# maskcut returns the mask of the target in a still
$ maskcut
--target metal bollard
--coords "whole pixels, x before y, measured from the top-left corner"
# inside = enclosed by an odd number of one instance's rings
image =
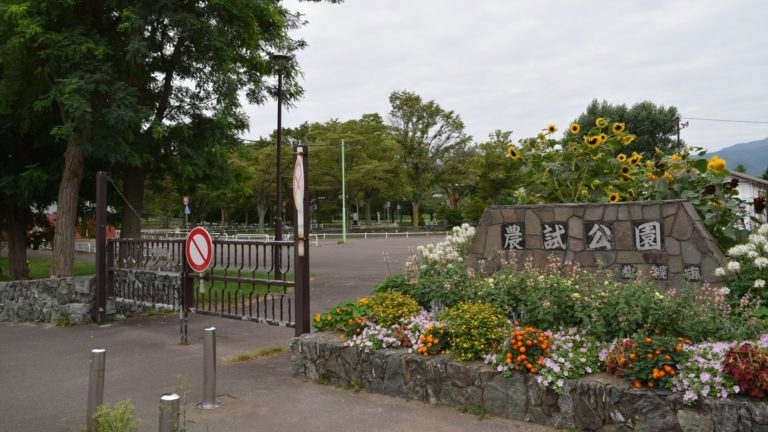
[[[106,349],[101,348],[91,349],[90,362],[89,385],[88,392],[86,430],[88,432],[97,432],[97,424],[94,416],[98,407],[103,404],[104,386]]]
[[[215,327],[204,328],[204,336],[203,347],[204,351],[203,372],[203,400],[196,405],[199,409],[214,409],[221,406],[222,402],[216,398],[216,350]]]
[[[180,405],[180,395],[173,393],[166,393],[161,396],[159,407],[159,432],[173,432],[177,431],[178,425]]]

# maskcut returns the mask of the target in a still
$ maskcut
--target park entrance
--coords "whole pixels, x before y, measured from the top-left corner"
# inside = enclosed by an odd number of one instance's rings
[[[210,253],[210,265],[202,272],[195,272],[189,264],[184,239],[158,238],[126,239],[122,238],[107,240],[104,235],[106,223],[106,173],[100,172],[97,178],[97,290],[94,318],[97,323],[106,322],[114,304],[114,312],[161,309],[178,311],[180,319],[180,338],[183,344],[187,341],[187,317],[191,314],[205,314],[219,317],[294,328],[296,336],[309,332],[309,244],[304,227],[309,227],[309,213],[302,210],[309,206],[304,181],[307,177],[306,146],[296,146],[297,170],[301,171],[301,185],[294,185],[294,194],[300,204],[294,206],[294,230],[292,235],[281,239],[247,240],[221,239],[213,232]]]

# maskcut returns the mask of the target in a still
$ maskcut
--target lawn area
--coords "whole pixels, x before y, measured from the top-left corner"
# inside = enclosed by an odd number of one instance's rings
[[[42,279],[50,277],[50,264],[49,260],[40,258],[30,258],[28,261],[30,270],[29,279]],[[73,265],[73,272],[75,276],[95,275],[95,264],[75,261]],[[9,266],[7,257],[0,257],[0,268],[2,268],[2,276],[0,276],[0,281],[9,281]]]
[[[233,296],[238,288],[238,282],[227,281],[225,286],[225,280],[206,281],[206,287],[210,287],[211,282],[216,293],[219,299],[226,288]],[[240,290],[246,298],[253,292],[257,295],[261,295],[267,292],[267,286],[262,284],[258,284],[240,283]],[[261,272],[252,273],[241,273],[240,277],[244,278],[265,279],[274,277],[274,275]],[[225,274],[225,270],[214,270],[213,273],[216,276],[222,276],[237,277],[237,272],[230,271]],[[272,293],[282,292],[282,287],[278,286],[272,286]],[[293,274],[286,275],[286,280],[293,280]],[[195,290],[196,296],[198,291]]]

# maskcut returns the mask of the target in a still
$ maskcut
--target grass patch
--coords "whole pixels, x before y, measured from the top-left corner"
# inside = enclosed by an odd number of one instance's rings
[[[174,309],[156,308],[152,308],[150,309],[146,309],[143,313],[143,317],[160,317],[175,316],[179,315],[179,311]]]
[[[231,364],[244,362],[251,361],[274,356],[282,353],[288,350],[284,347],[280,346],[274,346],[252,351],[245,352],[234,356],[225,360],[225,364]]]
[[[28,258],[29,268],[29,279],[44,279],[50,277],[50,262],[48,259],[40,258]],[[93,263],[74,261],[73,266],[73,276],[82,276],[95,275],[96,270],[95,263]],[[10,275],[8,257],[0,257],[0,268],[2,268],[2,276],[0,276],[0,281],[7,281],[10,279]]]
[[[255,283],[254,284],[231,281],[214,280],[205,282],[206,292],[211,292],[211,295],[215,294],[218,303],[222,302],[222,296],[226,297],[226,293],[229,292],[232,302],[239,301],[243,298],[247,299],[252,295],[255,302],[258,296],[268,293],[268,289],[267,285]],[[262,272],[250,273],[241,273],[240,277],[258,279],[273,279],[275,275]],[[238,277],[237,271],[213,270],[213,275],[218,276]],[[271,293],[280,295],[283,291],[283,286],[271,285]],[[195,297],[197,301],[200,295],[199,290],[199,280],[195,280]],[[290,274],[285,275],[287,280],[292,281],[294,276]]]

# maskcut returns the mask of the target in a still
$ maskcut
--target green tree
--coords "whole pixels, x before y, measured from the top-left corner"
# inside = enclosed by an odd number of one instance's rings
[[[575,121],[581,125],[583,130],[587,131],[594,126],[597,117],[604,117],[616,122],[624,122],[627,129],[637,136],[637,139],[623,150],[630,152],[634,151],[645,155],[646,158],[653,158],[656,147],[666,153],[674,153],[685,149],[685,143],[677,140],[680,114],[675,106],[668,107],[657,105],[649,101],[640,102],[629,108],[623,104],[613,105],[605,101],[600,102],[595,99],[588,106],[585,111]]]
[[[394,91],[389,98],[391,108],[390,115],[391,135],[399,147],[399,160],[404,169],[407,189],[412,208],[412,226],[418,229],[420,205],[425,194],[429,192],[446,168],[446,159],[449,155],[457,153],[457,149],[465,148],[471,138],[464,133],[464,125],[459,115],[445,110],[433,101],[424,102],[420,96],[408,91]]]
[[[768,180],[768,167],[766,167],[766,169],[763,174],[762,177],[763,179]]]
[[[103,165],[122,171],[124,195],[135,212],[126,208],[123,213],[122,235],[139,236],[145,182],[148,174],[175,157],[187,160],[198,155],[199,147],[183,148],[185,133],[208,139],[201,144],[215,145],[233,138],[247,126],[241,108],[240,95],[245,94],[249,102],[261,103],[276,95],[275,66],[270,59],[273,52],[292,53],[306,45],[303,41],[290,39],[288,31],[303,24],[301,17],[283,8],[280,3],[266,0],[249,0],[238,2],[160,2],[144,0],[122,1],[39,1],[9,0],[0,5],[0,28],[3,69],[30,66],[34,73],[26,75],[29,82],[47,84],[32,98],[36,109],[54,109],[58,117],[49,132],[66,143],[63,168],[58,196],[58,214],[52,271],[54,275],[70,275],[73,256],[73,239],[80,186],[84,173],[86,160],[102,161]],[[289,102],[302,94],[295,80],[298,73],[295,59],[283,66],[285,100]],[[194,130],[213,125],[217,134]]]
[[[516,189],[522,186],[522,181],[520,173],[513,160],[507,156],[507,148],[513,144],[511,137],[512,131],[497,130],[490,134],[487,141],[479,145],[480,153],[478,160],[478,168],[479,172],[477,186],[477,194],[484,199],[491,199],[494,204],[499,204],[502,192],[509,189]]]
[[[745,173],[747,172],[747,168],[742,164],[740,163],[735,167],[734,171],[740,173]]]

